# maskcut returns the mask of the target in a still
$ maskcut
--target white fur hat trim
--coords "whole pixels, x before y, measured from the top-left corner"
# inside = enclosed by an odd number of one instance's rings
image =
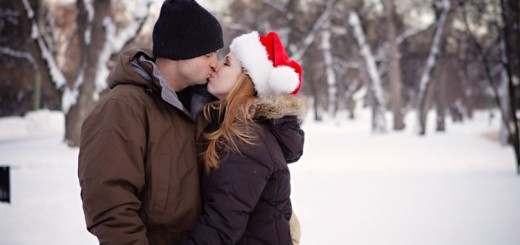
[[[237,56],[243,66],[255,85],[255,88],[259,95],[267,95],[273,93],[269,85],[269,78],[270,74],[273,69],[273,64],[268,58],[268,54],[266,49],[260,41],[258,32],[254,31],[253,32],[245,34],[235,38],[230,45],[230,49],[233,54]]]
[[[276,67],[271,71],[269,83],[272,90],[277,93],[290,93],[294,91],[299,85],[299,75],[295,72],[293,68],[286,66],[280,66]]]

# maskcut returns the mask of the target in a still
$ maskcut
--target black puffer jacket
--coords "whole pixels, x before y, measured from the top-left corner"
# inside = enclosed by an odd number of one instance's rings
[[[292,244],[289,223],[292,212],[290,197],[290,174],[287,164],[298,160],[303,152],[304,133],[299,126],[299,116],[303,116],[306,111],[306,104],[303,98],[296,96],[288,95],[266,98],[259,98],[253,107],[255,119],[259,124],[260,128],[252,128],[256,136],[254,145],[246,144],[242,141],[238,145],[240,153],[229,153],[221,155],[221,163],[219,168],[202,177],[203,214],[183,244],[283,244],[288,245]],[[214,127],[215,123],[212,123],[209,128]]]

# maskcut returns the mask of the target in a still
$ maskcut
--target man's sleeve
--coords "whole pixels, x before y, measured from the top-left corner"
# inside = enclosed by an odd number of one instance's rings
[[[78,163],[78,172],[81,188],[81,196],[83,203],[83,208],[87,225],[87,229],[99,239],[100,244],[148,244],[145,225],[139,215],[141,203],[138,197],[145,183],[144,159],[146,144],[145,122],[142,113],[137,113],[135,108],[131,108],[127,105],[114,99],[97,107],[85,121],[83,125]]]

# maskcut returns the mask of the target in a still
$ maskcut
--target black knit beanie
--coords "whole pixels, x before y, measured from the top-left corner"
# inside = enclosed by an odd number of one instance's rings
[[[173,60],[183,60],[190,59],[216,51],[223,47],[223,40],[222,29],[217,19],[194,0],[165,0],[161,8],[160,14],[153,30],[153,53],[155,57],[161,57]]]

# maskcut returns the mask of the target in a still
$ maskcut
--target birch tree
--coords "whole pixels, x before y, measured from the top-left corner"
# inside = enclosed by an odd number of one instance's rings
[[[69,145],[75,146],[79,145],[81,129],[81,126],[84,120],[93,108],[99,98],[99,93],[106,88],[106,80],[108,73],[107,62],[114,53],[120,51],[124,45],[131,41],[137,36],[143,25],[149,13],[150,0],[141,0],[137,9],[133,16],[134,20],[131,24],[118,32],[110,15],[111,4],[111,0],[77,0],[76,5],[78,10],[77,23],[77,39],[79,42],[79,69],[73,81],[69,81],[69,86],[65,89],[63,108],[66,115],[65,119],[66,127],[65,137]]]
[[[327,82],[328,92],[328,113],[331,118],[335,117],[337,101],[337,87],[336,74],[334,70],[333,63],[333,56],[331,50],[331,41],[330,20],[325,26],[324,30],[322,30],[321,41],[321,47],[323,52],[325,69],[326,69]]]
[[[452,7],[450,1],[451,0],[436,0],[434,5],[436,9],[440,12],[437,19],[436,26],[429,55],[426,62],[423,72],[420,79],[419,85],[419,89],[417,97],[417,104],[416,108],[418,117],[419,131],[420,136],[426,134],[426,122],[428,110],[426,99],[426,94],[431,82],[432,71],[434,70],[438,56],[440,55],[441,47],[442,42],[445,37],[445,31],[447,27],[450,23],[448,23],[448,16],[450,11]]]
[[[395,4],[394,0],[382,0],[385,9],[385,13],[387,21],[387,27],[388,39],[390,46],[390,66],[389,75],[391,96],[390,97],[390,106],[392,111],[393,117],[393,130],[401,130],[405,127],[403,119],[402,107],[401,102],[402,97],[401,93],[402,87],[401,76],[400,55],[396,31],[395,14],[396,16],[395,8]]]
[[[358,14],[354,11],[349,11],[349,23],[353,28],[354,32],[354,36],[360,48],[361,55],[362,55],[365,61],[371,84],[372,91],[371,92],[374,97],[372,104],[372,130],[375,132],[386,132],[386,124],[383,93],[380,74],[373,54],[367,41],[363,30],[361,24]]]

